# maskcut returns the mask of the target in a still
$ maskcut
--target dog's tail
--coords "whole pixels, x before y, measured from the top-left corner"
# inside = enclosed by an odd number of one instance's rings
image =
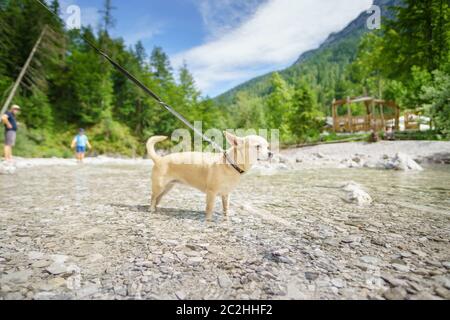
[[[147,143],[147,150],[150,157],[155,163],[156,164],[161,160],[161,156],[158,155],[155,151],[155,145],[158,143],[163,141],[167,139],[167,137],[165,136],[154,136],[149,139]]]

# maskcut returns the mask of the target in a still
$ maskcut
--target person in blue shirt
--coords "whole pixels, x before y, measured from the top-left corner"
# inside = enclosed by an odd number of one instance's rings
[[[78,134],[74,139],[72,142],[72,146],[76,151],[76,155],[77,161],[81,163],[84,161],[85,155],[87,149],[86,148],[92,149],[92,147],[85,133],[84,129],[80,129]]]
[[[5,137],[4,154],[6,162],[12,162],[12,150],[15,145],[16,139],[16,135],[18,127],[16,118],[19,113],[21,109],[18,105],[13,105],[9,111],[2,115],[1,119],[5,127]]]

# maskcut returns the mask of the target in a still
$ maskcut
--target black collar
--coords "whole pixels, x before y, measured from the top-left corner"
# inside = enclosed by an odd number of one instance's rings
[[[230,157],[227,152],[224,152],[225,161],[229,163],[238,173],[242,175],[243,174],[246,172],[240,168]]]

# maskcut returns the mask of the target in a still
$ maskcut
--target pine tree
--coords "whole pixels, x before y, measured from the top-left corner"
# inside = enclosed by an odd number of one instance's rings
[[[277,72],[272,75],[271,82],[272,91],[269,95],[266,100],[266,107],[267,125],[270,126],[270,129],[279,129],[282,137],[286,137],[288,134],[288,127],[286,122],[287,118],[290,108],[290,102],[291,96],[290,89],[285,81],[281,77]]]
[[[169,58],[166,54],[161,47],[154,47],[150,57],[150,63],[151,69],[157,79],[163,83],[168,83],[173,82],[172,68],[170,64]]]
[[[316,138],[320,133],[320,120],[321,114],[318,109],[314,95],[310,87],[305,82],[301,82],[297,87],[291,101],[291,110],[289,114],[289,129],[296,139],[296,142],[302,142],[307,140],[310,138]]]
[[[147,58],[147,54],[144,46],[142,42],[139,40],[136,44],[134,49],[134,53],[139,63],[142,67],[145,65]]]
[[[155,47],[151,53],[150,62],[151,69],[157,79],[162,83],[169,82],[173,82],[173,77],[172,73],[173,71],[168,57],[161,47]]]
[[[377,97],[381,99],[382,97],[384,77],[383,76],[383,70],[387,66],[382,53],[384,41],[381,35],[374,33],[369,33],[364,37],[363,37],[360,43],[358,51],[358,55],[354,62],[349,67],[349,72],[351,76],[351,80],[362,85],[362,91],[369,95]],[[341,96],[337,98],[345,98],[345,96]]]
[[[264,109],[260,106],[263,106],[263,98],[259,97],[252,97],[249,93],[245,92],[240,92],[236,97],[236,101],[232,108],[232,114],[235,116],[230,120],[233,120],[235,128],[240,129],[253,129],[266,128]]]
[[[186,105],[189,107],[195,106],[198,102],[200,96],[200,92],[196,88],[195,81],[193,76],[188,69],[188,68],[185,62],[181,67],[179,71],[179,85],[180,89],[185,101]]]
[[[73,121],[77,121],[81,125],[91,125],[99,122],[112,106],[113,96],[113,85],[110,71],[105,72],[104,63],[90,47],[83,43],[79,47],[75,48],[67,59],[66,73],[62,83],[59,84],[63,87],[60,91],[60,95],[64,97],[60,102],[60,107],[65,114]],[[87,28],[82,31],[84,37],[95,42],[95,37],[91,28]]]
[[[53,13],[59,16],[60,14],[60,5],[58,0],[52,0],[52,1],[49,7]]]
[[[103,9],[98,12],[103,15],[102,16],[102,30],[107,33],[110,29],[115,27],[115,20],[112,14],[112,11],[116,9],[112,4],[112,0],[104,0],[104,2]]]

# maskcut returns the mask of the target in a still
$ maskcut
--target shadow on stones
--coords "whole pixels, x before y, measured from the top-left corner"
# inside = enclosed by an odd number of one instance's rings
[[[192,220],[199,221],[203,222],[205,219],[205,212],[203,211],[191,211],[179,209],[171,208],[159,208],[157,214],[159,215],[166,216],[170,218],[174,218],[182,220]]]
[[[182,220],[186,220],[205,221],[205,211],[189,211],[184,209],[168,208],[159,208],[155,215],[164,216],[170,218],[174,218]],[[117,208],[122,210],[126,210],[131,212],[142,213],[147,214],[150,218],[153,214],[150,211],[150,205],[136,205],[114,204],[110,204],[111,207]]]

